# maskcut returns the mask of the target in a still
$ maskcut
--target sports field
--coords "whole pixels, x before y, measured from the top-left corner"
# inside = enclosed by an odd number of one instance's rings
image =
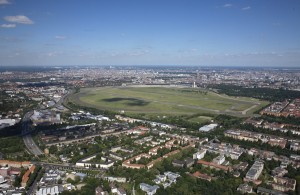
[[[136,113],[153,113],[176,114],[184,114],[207,113],[221,114],[222,113],[236,115],[251,115],[256,110],[267,104],[268,102],[257,100],[257,99],[241,97],[231,97],[211,92],[203,91],[199,89],[189,88],[179,88],[157,87],[104,87],[100,88],[82,88],[79,93],[74,94],[68,98],[68,101],[81,105],[105,110],[122,111]]]

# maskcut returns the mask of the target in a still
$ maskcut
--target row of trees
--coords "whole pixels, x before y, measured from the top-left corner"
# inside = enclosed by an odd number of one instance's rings
[[[282,149],[281,147],[277,146],[272,146],[266,143],[262,143],[261,141],[255,142],[246,141],[242,140],[238,140],[233,138],[227,137],[223,137],[221,140],[228,143],[235,144],[242,146],[244,148],[248,149],[252,148],[256,148],[258,149],[270,151],[274,152],[278,155],[290,156],[291,154],[295,154],[300,155],[300,151],[293,151],[286,148]]]
[[[15,137],[11,137],[1,138],[0,141],[0,152],[2,152],[4,154],[10,154],[24,151],[24,145],[23,141],[21,137],[19,137],[13,136]]]
[[[276,117],[264,115],[263,114],[260,118],[264,119],[266,121],[271,122],[275,122],[283,124],[287,124],[298,125],[300,126],[300,122],[299,118],[293,117],[294,116],[282,117]]]
[[[45,172],[42,168],[41,166],[36,166],[36,167],[33,173],[30,174],[29,179],[26,186],[27,191],[31,185],[32,185],[35,180],[40,181],[40,180],[44,174]]]
[[[251,97],[255,98],[262,99],[273,102],[278,101],[282,101],[286,99],[292,99],[299,98],[300,96],[300,91],[296,91],[281,89],[261,88],[256,87],[254,88],[247,88],[240,86],[221,84],[219,85],[211,85],[207,87],[212,88],[219,90],[218,91],[218,92],[223,93],[227,95],[234,96],[240,96]]]
[[[18,123],[12,126],[6,127],[2,129],[0,129],[0,137],[4,137],[17,136],[21,134],[22,130],[22,124],[20,123]]]

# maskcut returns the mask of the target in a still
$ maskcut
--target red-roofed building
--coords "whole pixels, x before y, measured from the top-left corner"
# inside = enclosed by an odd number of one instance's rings
[[[36,168],[35,165],[32,165],[25,173],[22,178],[21,186],[24,187],[26,187],[26,185],[29,179],[30,174],[34,172],[35,168]]]
[[[0,166],[4,166],[2,167],[8,166],[22,168],[20,167],[25,167],[25,168],[29,167],[31,163],[28,161],[19,162],[19,161],[2,160],[1,160],[0,161]]]
[[[217,170],[222,170],[228,172],[226,171],[230,171],[233,169],[229,166],[225,166],[217,164],[212,162],[208,162],[203,160],[200,160],[197,162],[205,167],[209,167]]]
[[[12,175],[20,175],[21,173],[21,169],[16,167],[11,167],[9,171],[9,174]]]
[[[191,175],[197,178],[209,181],[211,181],[212,177],[206,174],[201,173],[198,171],[197,171]]]

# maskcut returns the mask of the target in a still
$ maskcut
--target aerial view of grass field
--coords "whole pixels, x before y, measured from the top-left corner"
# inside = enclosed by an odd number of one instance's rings
[[[79,92],[74,94],[67,98],[67,101],[83,106],[91,107],[104,110],[122,111],[132,113],[153,113],[176,114],[188,114],[205,113],[220,114],[243,115],[251,115],[255,111],[268,104],[268,102],[246,97],[231,97],[204,90],[191,88],[159,87],[104,87],[100,88],[82,88]]]

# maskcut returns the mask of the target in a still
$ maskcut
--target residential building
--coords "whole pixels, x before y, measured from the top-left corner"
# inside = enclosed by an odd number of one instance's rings
[[[258,187],[257,189],[257,193],[259,194],[274,195],[288,195],[284,193],[276,190],[267,189],[262,187]]]
[[[141,183],[140,185],[140,189],[145,192],[148,194],[146,195],[154,195],[159,187],[158,185],[154,185],[152,186],[148,184],[145,183]]]
[[[291,179],[286,177],[282,177],[276,176],[274,178],[274,182],[272,184],[273,189],[284,192],[291,191],[289,190],[294,191],[295,191],[296,184],[296,180],[295,179]]]
[[[182,167],[183,168],[185,164],[185,162],[180,160],[175,159],[175,160],[172,161],[172,165],[175,167]]]
[[[238,159],[245,151],[245,149],[240,147],[237,145],[232,145],[228,143],[217,143],[209,142],[209,143],[202,146],[200,147],[203,149],[208,151],[206,152],[209,152],[217,154],[222,154],[233,159]]]
[[[9,174],[10,175],[21,175],[21,169],[16,167],[10,167]]]
[[[205,167],[209,167],[217,170],[222,170],[226,172],[229,171],[233,170],[232,169],[230,166],[226,166],[217,164],[212,162],[208,162],[203,160],[199,160],[198,163]]]
[[[288,173],[289,172],[285,169],[280,167],[277,167],[272,170],[272,174],[273,176],[277,176],[281,177]]]
[[[118,190],[114,183],[110,183],[109,185],[112,193],[115,194],[119,191]]]
[[[0,166],[4,167],[7,166],[15,167],[19,168],[24,167],[24,168],[28,168],[31,164],[29,161],[25,161],[21,162],[17,161],[4,160],[0,160]]]
[[[205,180],[210,181],[212,180],[212,177],[206,174],[201,173],[198,171],[197,171],[191,175],[195,176],[194,177]]]
[[[126,177],[105,177],[103,178],[109,181],[109,182],[113,182],[124,183],[126,182]]]
[[[235,164],[233,168],[237,170],[245,171],[247,169],[248,165],[248,163],[246,162],[242,162],[240,163],[236,165]]]
[[[98,186],[95,190],[95,195],[105,195],[105,194],[104,190],[100,187]]]
[[[36,167],[34,166],[36,165],[32,165],[25,173],[22,178],[21,186],[24,187],[26,187],[27,183],[29,179],[30,174],[34,172]]]
[[[199,160],[203,158],[204,158],[205,154],[206,154],[206,150],[199,150],[199,151],[193,154],[193,159],[195,159]]]
[[[296,161],[300,161],[300,155],[291,154],[290,157],[291,159]]]
[[[297,151],[299,151],[300,149],[300,142],[297,142],[294,141],[290,142],[290,150]]]
[[[214,158],[212,162],[219,165],[223,164],[225,161],[225,156],[223,155],[219,155],[218,157]]]
[[[112,166],[114,165],[114,161],[112,159],[105,157],[101,157],[101,161],[98,162],[100,163],[96,163],[88,162],[91,160],[95,158],[96,158],[97,154],[95,154],[90,156],[89,156],[76,162],[75,166],[82,167],[93,167],[98,168],[107,169]]]
[[[4,177],[7,177],[8,176],[10,171],[10,167],[1,167],[0,170],[0,175]]]
[[[287,139],[281,137],[265,134],[259,133],[243,130],[226,130],[224,133],[225,136],[230,137],[236,139],[254,142],[262,141],[263,143],[267,143],[272,146],[278,146],[284,149],[287,143]]]
[[[193,166],[195,161],[193,161],[195,160],[191,158],[187,158],[186,160],[185,158],[185,164],[187,168]]]
[[[6,181],[4,178],[4,176],[0,175],[0,184],[7,182]]]
[[[252,193],[253,193],[253,191],[252,186],[251,186],[247,183],[242,183],[244,184],[240,184],[237,189],[237,191],[238,191],[243,194]]]
[[[126,195],[126,191],[122,188],[121,187],[117,188],[117,195]]]
[[[176,159],[172,161],[172,165],[176,167],[182,167],[186,166],[187,167],[191,167],[194,163],[194,159],[190,158],[188,158],[184,160],[183,161],[179,160]]]
[[[165,174],[169,180],[172,181],[176,181],[177,178],[181,176],[180,175],[176,173],[170,172],[171,171],[167,172],[164,172],[164,176]]]
[[[257,180],[261,174],[263,170],[264,167],[264,163],[260,160],[256,160],[252,166],[248,171],[244,179],[246,181],[253,181],[253,182]]]
[[[166,175],[157,175],[156,178],[159,179],[160,182],[165,182],[167,178]]]
[[[58,185],[53,186],[43,187],[42,187],[38,190],[36,191],[36,195],[56,195],[62,192],[63,191],[63,187]]]

